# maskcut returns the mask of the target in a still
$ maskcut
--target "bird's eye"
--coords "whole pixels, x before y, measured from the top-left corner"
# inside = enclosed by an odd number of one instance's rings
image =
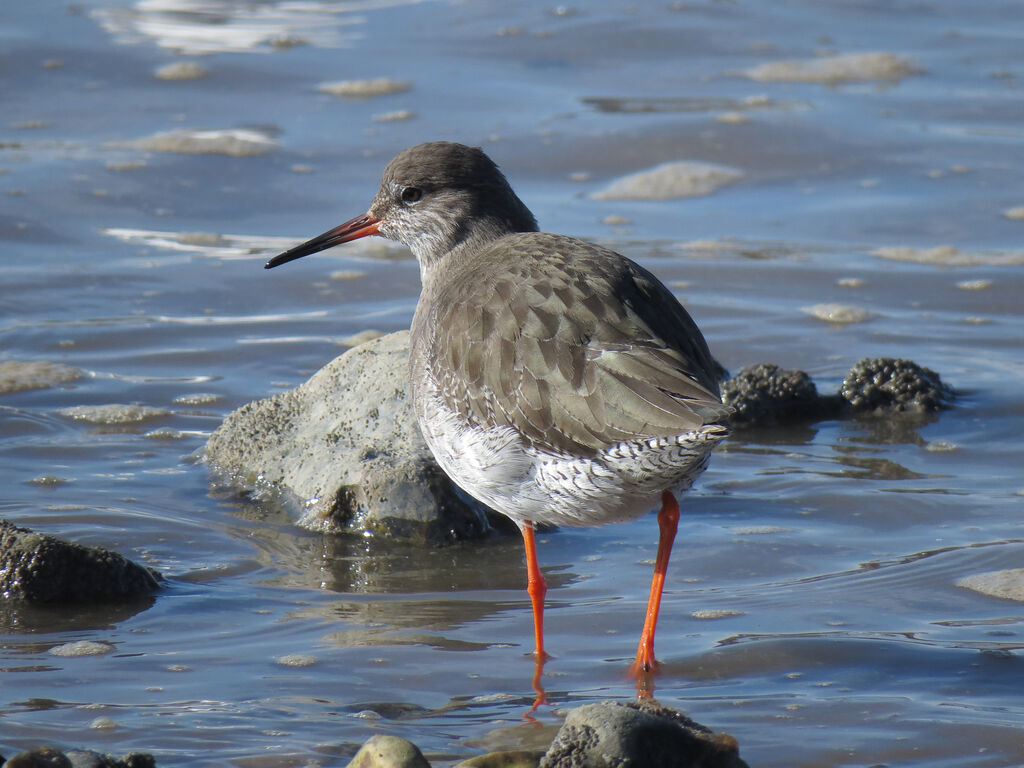
[[[401,196],[402,201],[410,204],[418,202],[423,197],[423,190],[417,187],[410,186],[402,189]]]

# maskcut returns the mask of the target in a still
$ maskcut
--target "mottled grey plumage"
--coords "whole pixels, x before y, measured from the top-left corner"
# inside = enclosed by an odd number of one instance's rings
[[[694,323],[664,286],[644,269],[610,251],[577,239],[547,234],[508,234],[467,260],[424,295],[412,332],[417,377],[435,377],[446,406],[463,412],[471,425],[514,427],[527,444],[538,449],[588,456],[623,440],[673,436],[699,428],[723,415],[710,355]]]
[[[719,400],[716,365],[696,324],[663,284],[639,265],[607,249],[573,238],[536,232],[536,223],[495,165],[480,150],[455,144],[429,143],[405,150],[389,164],[369,214],[381,220],[380,233],[409,244],[420,263],[424,286],[412,326],[411,382],[418,416],[425,437],[443,467],[466,491],[516,519],[568,524],[601,522],[635,516],[654,506],[661,490],[686,488],[706,464],[708,451],[725,435],[728,410]],[[421,189],[422,197],[411,204],[402,200],[403,189]]]
[[[637,516],[655,505],[661,491],[685,489],[706,465],[709,450],[726,435],[729,409],[719,400],[718,367],[695,323],[667,288],[647,270],[615,252],[578,239],[537,232],[536,221],[493,162],[479,149],[449,142],[432,142],[405,149],[388,164],[369,212],[270,260],[268,267],[368,234],[379,234],[408,244],[420,264],[423,288],[412,325],[410,365],[412,396],[423,435],[444,470],[467,492],[516,520],[571,524],[597,523]]]

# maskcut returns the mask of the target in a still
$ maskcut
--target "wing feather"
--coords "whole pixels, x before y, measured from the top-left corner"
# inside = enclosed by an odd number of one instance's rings
[[[663,284],[636,263],[591,243],[554,235],[526,233],[502,237],[455,274],[431,300],[430,316],[413,336],[428,347],[423,351],[448,405],[482,426],[512,426],[526,443],[552,450],[589,454],[624,440],[675,436],[711,423],[724,424],[730,410],[719,399],[717,376],[719,369],[695,323]],[[509,265],[508,250],[515,251],[516,263]]]

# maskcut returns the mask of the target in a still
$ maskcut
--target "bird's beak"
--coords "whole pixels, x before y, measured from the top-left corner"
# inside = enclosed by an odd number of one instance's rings
[[[357,217],[270,259],[265,265],[266,270],[302,257],[328,249],[336,245],[371,235],[378,234],[381,220],[368,213]]]

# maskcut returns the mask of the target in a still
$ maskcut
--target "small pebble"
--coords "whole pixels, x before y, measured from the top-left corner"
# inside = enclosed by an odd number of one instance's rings
[[[784,527],[773,525],[751,525],[749,526],[737,527],[732,530],[733,535],[765,535],[789,532],[790,529]]]
[[[706,620],[710,620],[726,618],[745,615],[743,611],[726,609],[700,609],[691,612],[690,616],[695,619]]]
[[[802,308],[803,312],[826,322],[837,324],[849,324],[863,322],[877,316],[869,310],[859,307],[834,303],[825,303]]]
[[[956,283],[956,287],[962,290],[968,290],[973,291],[989,289],[995,283],[991,280],[987,279],[978,279],[976,280],[967,280]]]
[[[609,226],[624,226],[632,224],[632,220],[619,215],[610,215],[602,218],[602,223]]]
[[[114,650],[114,646],[107,643],[84,640],[59,645],[49,650],[50,655],[65,657],[92,656],[108,654]]]
[[[31,484],[43,487],[56,487],[64,484],[68,482],[66,479],[51,475],[42,475],[34,478],[29,481]]]
[[[389,78],[377,78],[379,79],[355,80],[348,80],[322,83],[316,88],[321,92],[341,97],[348,97],[363,98],[404,92],[409,90],[412,86],[411,82],[394,80]]]
[[[171,428],[163,427],[144,433],[143,438],[151,440],[164,440],[168,441],[185,439],[186,435],[182,432]]]
[[[154,74],[156,78],[164,80],[186,80],[199,79],[206,76],[207,72],[203,67],[196,63],[192,62],[176,62],[159,67]]]
[[[277,657],[276,663],[282,666],[293,667],[307,667],[315,665],[318,660],[314,655],[306,654],[291,654],[283,656]]]
[[[196,393],[192,394],[182,395],[173,399],[173,404],[193,406],[207,405],[215,403],[221,400],[221,395],[210,393]]]
[[[398,110],[395,111],[373,115],[372,119],[376,122],[395,122],[406,121],[416,118],[416,113],[409,110]]]
[[[338,270],[330,273],[329,279],[339,281],[357,280],[367,276],[367,272],[356,270]]]

